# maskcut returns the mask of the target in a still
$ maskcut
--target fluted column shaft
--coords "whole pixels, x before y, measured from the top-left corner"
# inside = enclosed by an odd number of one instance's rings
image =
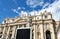
[[[10,28],[9,26],[8,29],[6,39],[8,39]]]
[[[43,24],[40,24],[39,27],[40,27],[41,39],[44,39],[43,28]]]
[[[10,38],[14,39],[15,37],[15,35],[16,31],[15,33],[16,27],[15,25],[13,28],[12,37]]]
[[[34,39],[37,39],[37,27],[38,26],[34,25]]]
[[[5,28],[7,27],[4,27],[3,31],[2,38],[4,38]]]
[[[51,30],[50,28],[51,34],[51,38],[54,39],[55,39],[55,36],[53,24],[50,24],[51,28],[50,26]]]

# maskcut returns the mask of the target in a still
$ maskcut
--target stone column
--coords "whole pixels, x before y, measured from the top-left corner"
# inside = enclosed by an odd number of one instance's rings
[[[5,28],[7,27],[4,26],[2,37],[3,38],[4,38]]]
[[[39,25],[40,31],[41,39],[44,39],[43,30],[43,24],[41,24]]]
[[[50,26],[51,30],[50,28],[51,34],[51,39],[55,39],[55,36],[53,24],[50,24]]]
[[[29,19],[30,18],[27,18],[27,22],[26,26],[29,27],[30,26]]]
[[[12,35],[11,39],[15,39],[15,32],[16,34],[15,29],[16,31],[16,26],[14,26],[13,29]]]
[[[19,24],[18,27],[19,29]]]
[[[28,23],[27,22],[26,27],[30,27],[30,23]]]
[[[10,28],[11,27],[8,27],[7,36],[6,34],[6,39],[8,39]]]
[[[34,39],[37,39],[37,27],[38,26],[34,25]]]
[[[23,24],[21,28],[24,28],[24,24]]]

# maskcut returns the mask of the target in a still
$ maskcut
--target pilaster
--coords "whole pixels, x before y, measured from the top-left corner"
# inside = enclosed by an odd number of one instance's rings
[[[15,34],[16,26],[14,26],[13,29],[12,35],[11,39],[15,39],[14,36],[15,38]]]
[[[4,26],[2,37],[3,38],[4,38],[5,28],[7,27]]]
[[[50,24],[51,28],[50,26],[51,30],[50,28],[51,34],[51,39],[55,39],[55,36],[53,24]]]
[[[8,39],[10,28],[10,27],[9,25],[6,37],[6,39]]]
[[[37,26],[35,24],[34,26],[34,39],[37,39],[37,32],[36,29],[37,31]]]
[[[39,27],[40,27],[41,39],[44,39],[43,28],[43,24],[40,24]]]

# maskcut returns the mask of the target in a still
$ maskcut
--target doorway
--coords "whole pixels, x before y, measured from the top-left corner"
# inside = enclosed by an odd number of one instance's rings
[[[51,34],[49,30],[47,30],[46,33],[46,39],[51,39]]]

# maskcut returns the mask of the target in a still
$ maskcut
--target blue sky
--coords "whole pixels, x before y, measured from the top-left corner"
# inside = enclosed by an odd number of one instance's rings
[[[7,17],[12,18],[14,18],[16,16],[22,15],[21,14],[22,11],[28,13],[33,12],[37,11],[36,12],[38,13],[39,12],[45,11],[43,10],[51,11],[54,17],[54,19],[58,20],[56,18],[60,16],[59,13],[60,15],[60,4],[59,6],[60,0],[0,0],[0,25],[2,23],[3,19]],[[54,12],[53,13],[53,11],[54,11]],[[32,14],[33,13],[31,13],[31,14]],[[57,15],[58,15],[58,16],[57,17]]]

